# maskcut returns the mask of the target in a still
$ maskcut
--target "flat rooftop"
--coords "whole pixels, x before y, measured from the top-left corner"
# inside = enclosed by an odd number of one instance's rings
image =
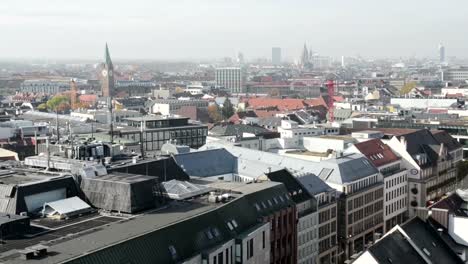
[[[38,182],[47,181],[56,178],[60,178],[61,176],[57,174],[50,174],[42,173],[38,170],[18,170],[12,169],[14,170],[0,170],[0,186],[4,185],[13,186],[33,183]]]
[[[124,120],[140,122],[145,121],[155,121],[166,120],[185,119],[189,119],[188,117],[176,116],[164,116],[160,115],[162,116],[152,116],[134,117],[124,118]]]
[[[14,240],[6,240],[4,244],[0,246],[0,262],[15,263],[30,263],[32,260],[22,260],[18,251],[34,245],[40,244],[48,247],[49,256],[41,259],[35,259],[33,263],[58,263],[74,259],[100,249],[144,235],[177,223],[208,212],[216,208],[221,207],[247,194],[281,185],[280,183],[271,182],[253,183],[249,184],[225,182],[209,182],[201,180],[197,184],[202,182],[216,189],[236,192],[234,199],[226,203],[208,203],[208,196],[204,195],[187,201],[172,201],[165,207],[151,210],[135,215],[128,216],[116,215],[101,215],[97,213],[66,220],[35,219],[30,222],[35,232],[26,237]]]

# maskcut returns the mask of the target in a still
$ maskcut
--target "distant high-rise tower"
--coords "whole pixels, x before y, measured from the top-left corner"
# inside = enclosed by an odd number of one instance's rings
[[[440,43],[438,48],[439,50],[439,61],[440,63],[444,63],[446,62],[445,57],[445,48],[442,43]]]
[[[312,67],[311,58],[311,54],[308,50],[306,44],[304,44],[304,47],[301,56],[301,65],[302,69],[310,70]]]
[[[279,47],[273,47],[272,50],[272,64],[275,65],[280,65],[281,63],[281,48]]]
[[[101,89],[103,98],[104,97],[110,97],[114,91],[114,77],[112,60],[111,60],[109,51],[107,43],[106,42],[105,53],[105,62],[103,68],[101,72],[102,78],[102,84]]]
[[[243,65],[245,61],[243,53],[239,52],[237,56],[237,63],[242,65],[242,63]]]

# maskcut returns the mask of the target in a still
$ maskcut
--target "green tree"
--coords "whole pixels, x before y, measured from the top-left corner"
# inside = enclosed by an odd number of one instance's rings
[[[223,104],[222,113],[223,117],[226,119],[230,118],[235,112],[234,107],[232,103],[229,99],[230,98],[226,98]]]
[[[47,105],[46,103],[42,103],[38,105],[37,108],[38,111],[43,111],[41,112],[47,111]]]
[[[64,95],[57,95],[48,100],[46,104],[48,109],[53,111],[56,112],[62,112],[68,109],[66,105],[70,106],[70,99],[68,96]]]

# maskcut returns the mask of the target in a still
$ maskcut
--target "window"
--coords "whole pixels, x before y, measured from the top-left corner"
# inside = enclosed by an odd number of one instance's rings
[[[177,258],[177,254],[176,250],[174,246],[170,245],[168,248],[169,251],[173,260],[176,260]]]
[[[253,238],[251,239],[247,242],[247,259],[248,259],[252,258],[254,254],[253,241],[254,239]]]
[[[205,233],[208,239],[211,240],[214,238],[214,237],[210,230],[206,230]]]
[[[238,226],[238,225],[236,221],[236,220],[233,219],[232,222],[233,225],[236,229]]]
[[[262,233],[262,248],[265,249],[266,235],[264,230]]]
[[[220,232],[219,232],[218,228],[214,227],[216,228],[212,228],[212,230],[211,230],[213,235],[216,237],[219,237],[220,236]]]
[[[233,225],[229,222],[227,222],[228,228],[232,231],[234,229]]]
[[[220,252],[218,255],[218,264],[223,264],[223,252]]]

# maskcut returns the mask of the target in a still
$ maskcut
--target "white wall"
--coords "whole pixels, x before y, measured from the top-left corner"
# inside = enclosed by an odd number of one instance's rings
[[[466,217],[455,216],[451,214],[450,213],[449,218],[448,231],[451,237],[459,244],[461,244],[465,246],[468,246],[468,218]]]

